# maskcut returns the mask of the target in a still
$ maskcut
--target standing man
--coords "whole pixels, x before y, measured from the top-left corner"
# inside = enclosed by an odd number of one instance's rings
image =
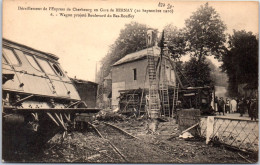
[[[224,116],[224,109],[225,103],[222,96],[219,101],[219,114],[222,112]]]
[[[237,100],[236,102],[235,98],[231,98],[233,99],[230,101],[230,108],[232,113],[235,113],[237,110]]]
[[[245,112],[246,105],[246,101],[243,96],[242,98],[239,102],[238,105],[239,109],[240,117],[243,117],[243,115]]]
[[[237,113],[240,113],[240,107],[239,107],[241,103],[241,99],[239,98],[236,99],[237,103]]]
[[[250,115],[251,113],[250,107],[251,103],[251,98],[247,97],[246,102],[246,108],[249,115],[251,117]]]
[[[219,106],[218,102],[219,102],[217,95],[214,100],[215,108],[216,108],[215,111],[218,112],[218,107],[219,109],[218,105]]]
[[[258,116],[258,103],[256,99],[252,99],[251,102],[250,106],[251,116],[251,120],[256,120]]]
[[[227,114],[229,112],[230,115],[230,102],[228,98],[226,98],[225,111]]]

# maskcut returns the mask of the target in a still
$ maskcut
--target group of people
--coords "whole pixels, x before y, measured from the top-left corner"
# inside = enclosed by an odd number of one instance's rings
[[[226,112],[227,113],[240,113],[241,118],[247,111],[251,120],[256,120],[258,116],[258,104],[257,99],[245,98],[232,98],[230,101],[227,97],[225,101],[223,98],[223,97],[218,98],[216,95],[214,102],[215,104],[215,109],[219,114],[219,116],[222,112],[224,116]]]

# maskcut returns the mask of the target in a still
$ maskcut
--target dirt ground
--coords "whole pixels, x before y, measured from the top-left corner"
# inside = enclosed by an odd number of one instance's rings
[[[244,153],[226,148],[220,145],[206,145],[205,140],[196,138],[190,139],[189,140],[180,138],[180,132],[177,125],[174,120],[167,122],[160,122],[156,133],[154,134],[147,133],[147,120],[133,118],[110,123],[111,123],[121,128],[139,138],[139,140],[127,137],[106,129],[102,123],[102,121],[95,121],[94,124],[109,141],[113,143],[124,157],[120,156],[111,146],[108,141],[99,137],[95,131],[91,127],[81,132],[74,132],[69,134],[65,139],[61,140],[61,135],[57,135],[50,140],[44,147],[35,149],[34,151],[16,151],[13,156],[12,162],[76,162],[99,163],[251,163],[257,163],[257,157],[247,153]]]

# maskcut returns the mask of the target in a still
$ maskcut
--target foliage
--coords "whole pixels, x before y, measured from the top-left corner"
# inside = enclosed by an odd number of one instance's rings
[[[258,81],[258,41],[257,36],[252,34],[252,32],[246,32],[245,30],[237,31],[234,30],[234,34],[233,35],[229,35],[229,39],[228,43],[229,45],[228,49],[229,48],[226,52],[222,57],[223,65],[221,66],[222,70],[227,72],[228,77],[229,81],[229,89],[228,89],[231,96],[236,95],[237,93],[237,88],[238,84],[245,83],[257,83]]]
[[[205,58],[204,58],[199,61],[194,57],[192,57],[189,61],[184,63],[184,72],[186,76],[190,83],[194,85],[194,86],[198,86],[211,85],[212,81],[211,76],[210,78],[210,74],[211,68],[210,70],[209,65],[205,60]]]
[[[185,21],[188,51],[190,52],[193,57],[197,57],[199,61],[203,60],[203,56],[206,56],[213,55],[217,58],[219,58],[221,53],[223,53],[225,40],[225,36],[224,31],[226,30],[226,26],[222,21],[220,18],[219,14],[216,12],[214,8],[210,6],[209,6],[207,2],[206,4],[202,6],[195,12],[193,14],[190,18]]]
[[[227,84],[228,79],[226,73],[221,71],[221,69],[214,64],[213,63],[210,59],[206,59],[206,63],[207,62],[210,69],[210,76],[212,80],[212,83],[216,86],[221,86],[228,87],[228,82]]]
[[[185,49],[186,43],[185,38],[185,34],[183,30],[184,29],[179,29],[175,26],[173,24],[169,24],[165,26],[164,29],[165,34],[164,34],[166,42],[167,40],[167,45],[169,49],[169,53],[170,52],[172,57],[175,58],[179,59],[181,56],[185,54]]]
[[[122,58],[126,55],[130,53],[138,51],[143,49],[146,48],[146,35],[148,28],[146,25],[137,23],[138,22],[132,22],[130,23],[125,25],[125,28],[121,30],[119,36],[116,40],[113,45],[110,46],[110,49],[106,56],[102,59],[103,66],[102,66],[101,70],[103,70],[104,77],[105,77],[110,73],[111,69],[111,65],[112,65],[117,61]]]

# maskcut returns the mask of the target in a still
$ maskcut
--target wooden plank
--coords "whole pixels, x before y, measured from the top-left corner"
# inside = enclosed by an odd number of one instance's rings
[[[183,131],[182,130],[182,134],[190,130],[199,125],[199,123],[197,123],[195,124]]]
[[[247,159],[239,153],[238,154],[238,155],[249,163],[254,163],[252,162],[251,161]]]

